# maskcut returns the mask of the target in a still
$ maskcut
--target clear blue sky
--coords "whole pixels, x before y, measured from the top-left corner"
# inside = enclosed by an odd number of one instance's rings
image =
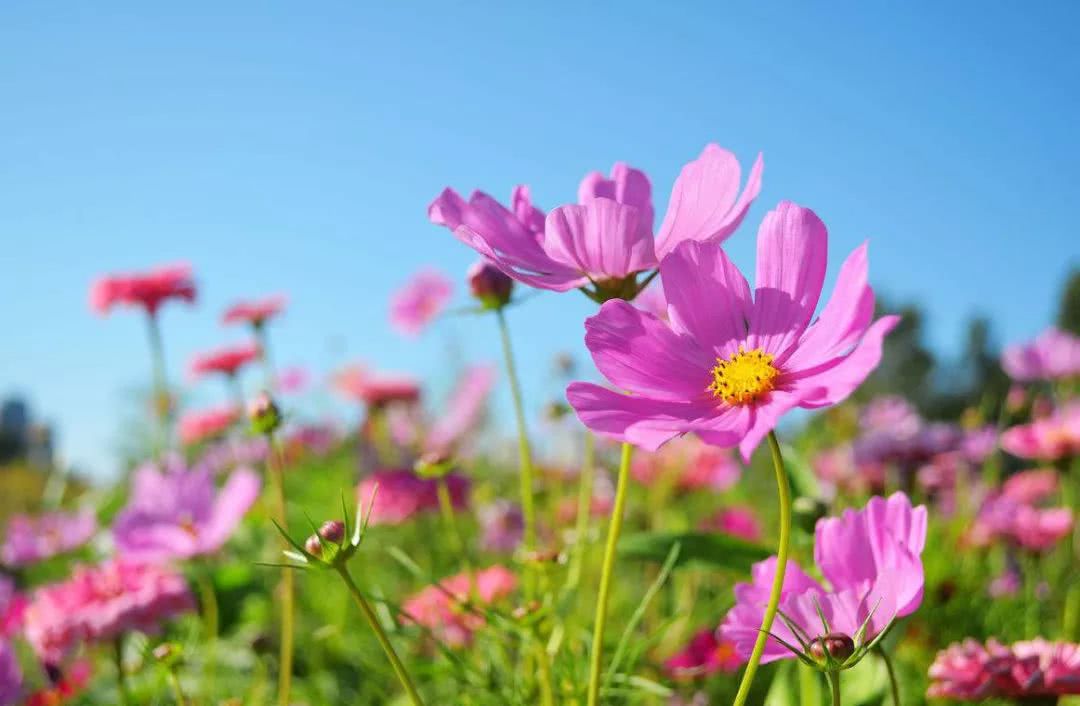
[[[64,457],[99,474],[109,474],[126,393],[148,373],[142,320],[126,313],[98,320],[86,308],[87,287],[95,274],[187,259],[197,269],[201,300],[197,309],[171,306],[163,318],[174,380],[191,352],[240,337],[216,324],[221,308],[236,297],[284,290],[293,298],[287,317],[274,329],[278,360],[320,370],[353,357],[444,383],[447,340],[455,339],[468,357],[498,359],[493,321],[460,319],[414,342],[395,337],[386,324],[387,294],[421,265],[435,265],[458,277],[474,258],[447,233],[426,223],[425,206],[443,186],[480,187],[503,198],[515,183],[528,182],[545,208],[573,199],[582,174],[622,159],[651,173],[661,213],[675,173],[710,140],[732,148],[748,165],[758,150],[765,154],[764,189],[744,227],[727,245],[737,262],[750,267],[756,223],[782,197],[814,207],[831,228],[832,276],[842,255],[869,236],[872,279],[881,293],[922,301],[931,313],[931,342],[946,354],[957,347],[962,320],[976,311],[993,315],[1000,339],[1031,337],[1049,322],[1066,268],[1080,259],[1075,210],[1080,197],[1076,28],[1080,12],[1077,3],[649,3],[187,3],[169,8],[156,3],[3,3],[0,10],[0,156],[0,393],[23,392],[59,429]],[[575,293],[538,297],[514,312],[512,323],[534,404],[551,394],[547,362],[554,351],[580,348],[581,320],[594,306]],[[201,387],[199,402],[214,402],[221,390]]]

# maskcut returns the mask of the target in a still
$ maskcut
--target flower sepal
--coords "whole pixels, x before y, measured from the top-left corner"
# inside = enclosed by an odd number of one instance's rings
[[[854,634],[850,636],[840,632],[834,632],[820,607],[815,599],[815,606],[822,623],[823,631],[818,637],[812,637],[795,621],[781,610],[777,612],[777,617],[781,620],[798,642],[797,646],[770,632],[771,637],[790,651],[803,663],[821,672],[837,672],[849,670],[857,665],[869,652],[875,649],[890,632],[897,620],[894,616],[873,639],[866,639],[871,621],[876,608],[872,610]]]
[[[330,520],[317,527],[311,519],[307,518],[313,532],[302,543],[293,538],[280,524],[273,520],[274,525],[290,547],[282,551],[288,562],[272,565],[292,569],[326,569],[341,570],[357,551],[366,533],[378,488],[376,484],[371,495],[367,508],[358,507],[356,518],[351,518],[342,496],[342,512],[343,520]]]

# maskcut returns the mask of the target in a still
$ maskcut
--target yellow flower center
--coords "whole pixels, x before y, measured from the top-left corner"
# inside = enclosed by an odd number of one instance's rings
[[[774,356],[766,353],[760,348],[747,351],[741,345],[737,352],[730,355],[727,359],[718,357],[716,366],[712,370],[713,381],[707,388],[715,396],[732,405],[743,405],[751,403],[763,395],[773,390],[780,371],[772,364]]]

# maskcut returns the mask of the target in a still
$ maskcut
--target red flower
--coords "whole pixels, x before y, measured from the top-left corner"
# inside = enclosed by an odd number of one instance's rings
[[[104,276],[93,282],[90,292],[90,303],[92,310],[99,314],[105,315],[116,305],[141,306],[150,314],[155,314],[162,303],[171,298],[181,299],[190,303],[195,301],[196,289],[189,265],[183,263],[161,267],[147,272]]]

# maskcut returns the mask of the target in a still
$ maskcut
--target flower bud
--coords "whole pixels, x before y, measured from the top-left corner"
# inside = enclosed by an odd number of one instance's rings
[[[343,541],[345,532],[345,526],[343,522],[336,520],[328,520],[321,525],[318,531],[320,537],[325,541],[335,544],[339,544]]]
[[[855,652],[854,640],[846,634],[833,632],[815,639],[810,645],[810,653],[818,662],[827,662],[826,654],[836,661],[842,663]]]
[[[510,300],[514,283],[512,279],[488,261],[480,260],[472,265],[467,272],[467,279],[472,295],[479,300],[486,308],[497,309],[506,305]]]
[[[158,645],[153,649],[152,654],[155,659],[160,662],[168,662],[178,657],[180,653],[179,646],[173,643],[167,642]]]
[[[311,535],[306,540],[304,546],[305,551],[309,554],[317,557],[322,554],[322,544],[319,537],[315,535]]]
[[[262,392],[253,399],[249,405],[248,413],[254,432],[261,434],[270,434],[280,427],[282,420],[280,410],[267,392]]]

